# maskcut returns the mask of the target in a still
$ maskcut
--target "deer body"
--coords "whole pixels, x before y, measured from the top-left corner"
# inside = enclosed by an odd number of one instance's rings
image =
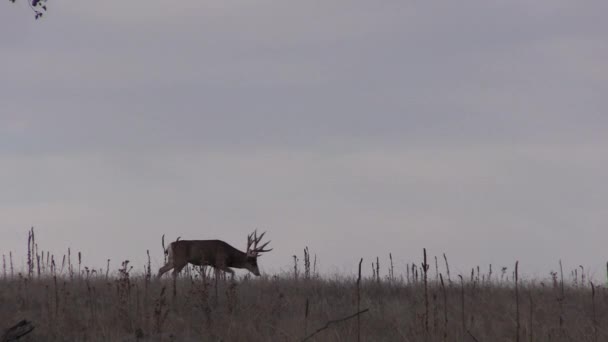
[[[257,233],[248,236],[248,241],[247,252],[243,252],[235,248],[226,242],[219,240],[179,240],[171,243],[165,252],[168,254],[167,264],[160,268],[157,276],[160,277],[169,270],[173,269],[173,276],[176,277],[179,272],[189,263],[198,266],[211,266],[218,270],[234,274],[232,268],[236,268],[247,269],[255,275],[259,277],[260,273],[257,263],[257,257],[263,252],[271,251],[262,249],[270,242],[265,243],[261,247],[257,247],[257,243],[260,241],[264,234],[258,238]],[[254,245],[253,249],[250,247]]]

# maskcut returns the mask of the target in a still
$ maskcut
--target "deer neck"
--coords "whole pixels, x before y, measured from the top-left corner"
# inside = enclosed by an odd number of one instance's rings
[[[233,261],[233,267],[238,268],[244,268],[247,264],[247,254],[239,251],[239,252],[235,257]]]

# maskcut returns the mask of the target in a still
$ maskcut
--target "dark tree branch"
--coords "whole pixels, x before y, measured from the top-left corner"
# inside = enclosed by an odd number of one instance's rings
[[[18,341],[22,337],[28,334],[34,330],[34,325],[30,322],[26,320],[23,320],[18,323],[9,329],[4,333],[0,339],[0,342],[9,342]]]
[[[370,310],[368,308],[343,318],[329,321],[322,327],[318,329],[314,332],[307,336],[303,339],[301,341],[303,342],[308,340],[318,333],[328,328],[332,324],[334,324],[342,322],[358,316]]]
[[[28,4],[31,9],[35,14],[35,18],[36,20],[42,17],[45,12],[47,11],[46,2],[48,0],[26,0]],[[15,0],[8,0],[12,3],[14,3],[17,1]]]

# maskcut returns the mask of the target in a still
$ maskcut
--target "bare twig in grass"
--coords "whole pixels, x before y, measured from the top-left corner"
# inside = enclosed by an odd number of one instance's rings
[[[73,278],[73,270],[71,262],[71,248],[68,248],[68,254],[67,263],[68,271],[70,279],[71,281]]]
[[[57,277],[55,274],[53,277],[54,292],[55,300],[55,315],[56,317],[59,313],[59,302],[60,304],[59,295],[59,291],[57,283]]]
[[[219,303],[219,297],[218,292],[219,292],[218,288],[219,284],[220,270],[216,268],[214,268],[215,272],[214,271],[215,283],[215,293],[214,304],[217,306]]]
[[[464,285],[464,281],[462,275],[458,275],[461,281],[461,317],[462,331],[462,335],[464,336],[466,331],[465,314],[465,298]]]
[[[489,270],[488,274],[487,279],[488,284],[491,284],[492,270],[492,264],[489,264]]]
[[[146,287],[147,287],[151,279],[152,274],[151,267],[151,259],[149,250],[146,250],[147,256],[147,262],[145,276],[145,283]]]
[[[560,269],[561,279],[560,285],[561,289],[561,296],[564,297],[564,284],[563,271],[562,262],[563,261],[559,260]]]
[[[31,259],[32,257],[31,263],[32,261],[31,268],[32,268],[31,271],[30,278],[31,276],[32,278],[35,267],[37,251],[36,253],[36,245],[35,238],[34,227],[31,227],[32,244],[31,248],[32,246]]]
[[[130,260],[126,260],[121,263],[121,267],[118,271],[118,277],[115,281],[118,301],[117,310],[117,317],[122,324],[122,328],[129,330],[132,328],[131,323],[130,316],[131,290],[133,283],[131,282],[130,273],[134,267],[129,265]]]
[[[12,279],[14,276],[14,269],[13,262],[12,251],[9,251],[9,255],[10,269],[10,275]]]
[[[393,262],[392,253],[389,253],[390,266],[389,271],[389,280],[392,284],[394,280],[394,267]]]
[[[148,303],[148,292],[151,279],[151,263],[149,250],[146,250],[148,259],[147,267],[145,267],[144,289],[144,299],[143,306],[147,316],[146,304]],[[109,264],[106,270],[106,279],[108,278],[108,274]],[[139,301],[139,295],[138,297],[138,303]],[[109,258],[108,261],[109,263]],[[140,316],[139,314],[138,317]]]
[[[52,331],[54,326],[56,326],[55,322],[54,322],[56,317],[54,317],[52,307],[51,295],[51,291],[49,285],[45,285],[46,299],[45,297],[46,314],[47,318],[49,327],[49,332],[52,336]]]
[[[432,291],[433,309],[433,336],[437,336],[438,324],[438,312],[437,293],[436,291]]]
[[[439,280],[438,262],[438,260],[437,256],[434,256],[435,262],[435,274],[436,272],[435,277],[435,282],[437,283]]]
[[[20,271],[18,274],[19,278],[19,296],[21,308],[22,310],[26,310],[28,306],[29,301],[29,297],[27,296],[28,292],[28,278],[24,276],[23,276]]]
[[[559,324],[560,330],[563,326],[563,302],[565,298],[564,287],[563,270],[562,263],[561,259],[559,260],[561,279],[560,285],[561,289],[561,293],[557,300],[558,300],[559,306]]]
[[[41,274],[41,259],[40,255],[38,251],[38,246],[36,243],[35,248],[35,257],[37,273],[37,277],[40,278]]]
[[[448,284],[451,285],[451,281],[450,274],[449,266],[446,254],[444,252],[443,255],[445,262],[446,268],[446,272],[448,279]]]
[[[376,278],[376,274],[374,262],[372,261],[371,265],[372,273],[372,280],[375,280]]]
[[[165,245],[165,234],[163,234],[161,238],[161,244],[163,252],[164,258],[164,264],[168,263],[167,262],[167,251]]]
[[[518,277],[518,261],[516,261],[515,266],[515,271],[514,275],[515,281],[515,291],[516,311],[516,342],[520,342],[520,327],[519,302]]]
[[[174,304],[177,296],[177,281],[178,275],[173,275],[172,278],[172,295]]]
[[[27,259],[28,271],[28,275],[31,279],[33,271],[32,251],[33,231],[33,227],[32,227],[28,234],[28,244]]]
[[[307,280],[311,279],[310,278],[310,255],[308,247],[305,247],[304,252],[304,266],[305,268],[304,277]]]
[[[31,322],[26,320],[23,320],[6,330],[0,339],[0,342],[8,342],[17,341],[24,336],[30,333],[34,330],[34,326]]]
[[[380,270],[379,263],[379,257],[377,257],[376,264],[376,280],[379,285],[380,281],[380,277],[379,268]]]
[[[81,276],[81,271],[82,259],[82,255],[80,251],[78,253],[78,274],[80,278]]]
[[[55,262],[54,255],[51,255],[51,260],[50,265],[51,275],[56,276],[56,266]]]
[[[480,341],[473,335],[471,331],[467,329],[466,331],[468,336],[469,336],[473,341],[478,342]]]
[[[212,275],[207,271],[208,267],[202,266],[198,269],[201,281],[197,286],[196,290],[197,304],[202,310],[204,314],[206,326],[209,328],[212,326],[212,315],[211,307],[209,299],[209,288],[210,284],[207,279]],[[236,292],[234,295],[236,296]]]
[[[91,318],[91,325],[94,326],[96,322],[96,310],[94,296],[95,298],[94,290],[91,286],[89,278],[87,277],[85,281],[87,289],[88,299],[87,303],[89,307]]]
[[[475,293],[477,282],[475,278],[475,270],[476,269],[472,268],[471,273],[471,277],[472,290],[471,292],[473,297],[475,294]]]
[[[237,288],[238,284],[235,280],[234,274],[231,275],[230,284],[226,279],[227,286],[225,291],[227,300],[227,308],[229,313],[232,314],[238,310],[238,297]],[[308,308],[308,299],[307,297],[306,302]]]
[[[155,332],[158,334],[162,334],[163,328],[164,323],[168,315],[169,311],[167,308],[166,299],[165,293],[166,287],[162,286],[160,294],[158,298],[155,302],[154,315]]]
[[[305,305],[304,324],[304,336],[307,336],[308,332],[307,331],[308,324],[309,308],[309,300],[310,299],[306,298]]]
[[[332,324],[335,324],[357,317],[362,314],[369,311],[369,308],[365,309],[357,312],[353,314],[340,319],[332,320],[328,321],[325,325],[319,328],[314,332],[307,336],[303,339],[301,341],[303,342],[308,340],[315,336],[317,334],[324,330],[329,328]]]
[[[40,267],[40,256],[38,252],[38,248],[37,243],[34,247],[33,256],[34,266],[34,270],[39,269]],[[40,278],[40,272],[37,272],[38,278]]]
[[[596,316],[595,295],[595,285],[590,280],[590,284],[592,291],[592,314],[593,334],[593,341],[596,342],[598,341],[598,328]]]
[[[427,262],[427,257],[426,248],[423,248],[423,263],[422,265],[424,273],[423,278],[424,286],[424,290],[425,312],[425,333],[427,338],[428,338],[429,328],[429,308],[428,289],[427,278],[428,280],[427,274],[428,272],[429,266]]]
[[[299,273],[298,266],[298,262],[299,260],[296,255],[293,255],[294,265],[294,280],[298,280]]]
[[[360,301],[361,297],[360,293],[361,273],[361,268],[363,260],[361,257],[358,268],[357,289],[357,312],[360,312]],[[359,342],[360,340],[360,317],[361,316],[357,315],[357,341]]]
[[[448,314],[447,309],[448,311],[447,304],[447,294],[442,274],[439,274],[440,279],[441,283],[441,287],[443,296],[444,308],[444,325],[443,342],[447,341],[447,336],[448,336],[447,332],[448,318]]]
[[[529,336],[529,341],[532,342],[534,341],[533,326],[533,321],[534,305],[532,296],[532,292],[531,289],[528,293],[529,297],[529,331],[530,329]]]

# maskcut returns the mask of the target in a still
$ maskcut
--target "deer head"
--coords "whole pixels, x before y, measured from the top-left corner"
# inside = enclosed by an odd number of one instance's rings
[[[257,230],[252,233],[248,235],[247,240],[246,261],[246,268],[254,274],[254,275],[259,276],[260,274],[259,269],[257,263],[257,259],[262,253],[272,251],[272,249],[263,249],[271,242],[268,241],[260,246],[258,245],[264,236],[266,232],[264,232],[258,237]]]

